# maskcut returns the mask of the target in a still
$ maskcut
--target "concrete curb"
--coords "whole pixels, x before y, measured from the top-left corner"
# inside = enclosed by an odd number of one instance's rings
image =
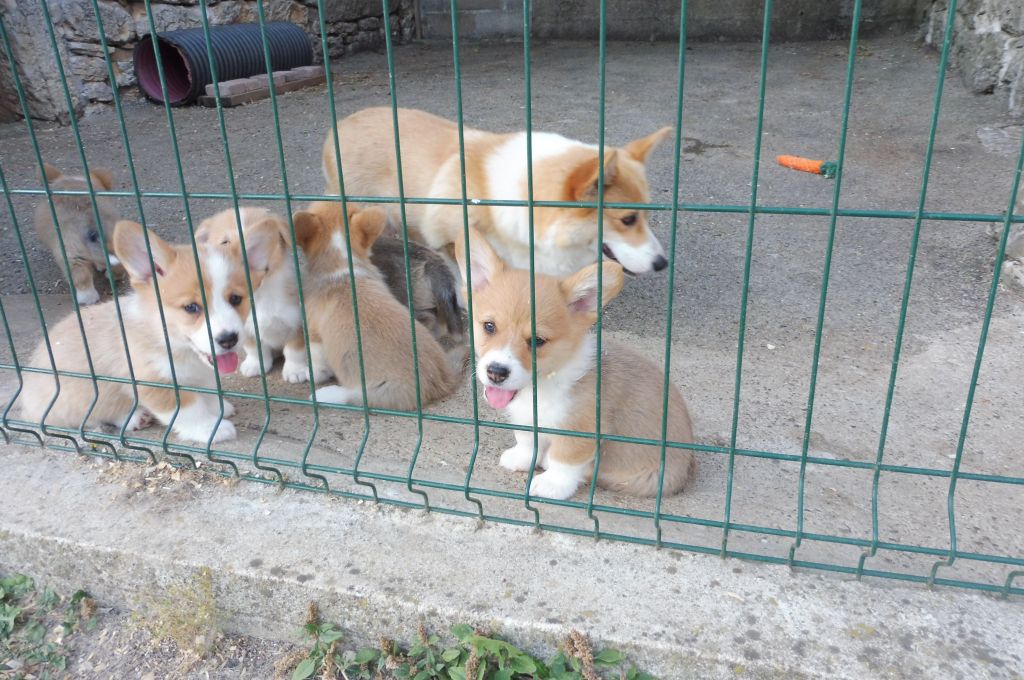
[[[104,603],[124,609],[142,609],[172,583],[188,582],[199,568],[210,568],[219,607],[228,614],[229,631],[295,641],[309,601],[316,599],[326,620],[341,622],[350,644],[374,644],[381,634],[409,641],[420,621],[441,632],[457,621],[481,625],[534,652],[549,653],[572,627],[586,631],[598,646],[614,646],[660,678],[789,678],[798,676],[842,678],[1022,677],[1024,650],[1019,624],[1024,618],[1023,604],[955,590],[887,587],[762,565],[492,525],[329,498],[314,494],[206,478],[161,478],[143,466],[106,464],[65,454],[8,446],[0,448],[0,572],[20,571],[61,589],[86,588]]]

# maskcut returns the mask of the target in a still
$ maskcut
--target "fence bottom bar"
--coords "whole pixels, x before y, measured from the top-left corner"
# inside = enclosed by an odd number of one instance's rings
[[[524,527],[533,527],[573,535],[628,543],[666,547],[679,550],[845,574],[856,576],[859,572],[856,566],[806,560],[790,560],[786,557],[734,550],[721,551],[720,546],[709,546],[610,532],[585,529],[485,513],[475,510],[455,508],[432,503],[428,511]],[[300,490],[326,493],[343,498],[377,502],[412,510],[425,510],[425,506],[420,502],[382,496],[375,499],[373,495],[319,486],[299,481],[242,473],[240,479]],[[470,486],[454,485],[434,481],[412,478],[413,483],[430,489],[463,492],[468,489],[469,493],[520,501],[524,500],[523,494]],[[949,578],[936,578],[931,583],[995,593],[1019,595],[1024,594],[1024,586],[1019,587]],[[1024,559],[957,551],[955,559],[1010,566],[1024,566]],[[949,549],[881,542],[877,549],[938,556],[949,556]],[[929,576],[882,570],[865,569],[860,573],[865,576],[928,584]],[[738,523],[729,523],[731,531],[794,538],[795,531]],[[804,540],[869,548],[872,541],[803,532]],[[724,525],[719,521],[660,514],[662,520],[720,528]],[[614,506],[593,505],[594,511],[653,519],[654,513],[629,509],[628,513]],[[359,471],[360,478],[405,485],[407,479],[401,476]],[[532,502],[576,508],[588,507],[583,503],[532,498]],[[301,468],[300,462],[264,458],[260,461],[296,469]],[[75,449],[68,445],[53,443],[44,448],[74,453]],[[39,444],[32,440],[12,438],[10,443],[39,448]],[[89,451],[87,455],[113,460],[113,455],[98,450]],[[147,457],[121,457],[124,462],[141,463],[150,462]],[[207,468],[208,472],[228,477],[233,476],[227,471]],[[176,467],[184,466],[171,462]]]

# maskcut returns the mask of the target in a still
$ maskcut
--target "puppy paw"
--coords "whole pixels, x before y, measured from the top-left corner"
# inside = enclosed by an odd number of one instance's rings
[[[214,418],[210,420],[187,425],[175,428],[179,437],[187,441],[203,444],[210,440],[210,434],[216,421]],[[232,440],[236,438],[237,434],[234,424],[228,420],[222,419],[212,439],[212,443]]]
[[[92,289],[82,290],[76,289],[76,299],[79,305],[91,305],[100,301],[100,295],[93,287]]]
[[[223,414],[225,418],[229,418],[235,414],[235,408],[232,403],[231,403],[225,399],[223,402]],[[214,411],[219,410],[219,405],[214,405]]]
[[[1019,292],[1024,291],[1024,265],[1021,261],[1009,259],[1003,262],[1001,278],[1004,285]]]
[[[286,358],[282,370],[282,376],[284,380],[290,383],[297,383],[308,382],[309,378],[309,374],[306,362],[290,361]]]
[[[499,462],[501,466],[512,471],[525,472],[530,470],[533,459],[533,449],[532,444],[519,444],[506,450],[501,454]]]
[[[143,408],[138,407],[127,421],[124,427],[126,432],[133,432],[147,428],[153,421],[153,416]]]
[[[248,354],[239,367],[239,372],[246,377],[258,377],[260,374],[260,367],[257,357]]]
[[[359,404],[362,402],[360,390],[347,388],[337,385],[331,385],[320,388],[315,391],[315,395],[318,402],[326,403],[345,404]]]
[[[549,470],[534,477],[530,486],[530,495],[560,500],[565,500],[574,495],[579,485],[580,480],[574,476],[567,475],[558,471]]]

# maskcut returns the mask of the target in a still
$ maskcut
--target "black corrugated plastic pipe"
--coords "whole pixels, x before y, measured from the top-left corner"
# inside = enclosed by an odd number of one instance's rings
[[[169,102],[174,106],[191,103],[204,93],[205,86],[213,82],[203,29],[195,28],[158,33],[156,37],[163,68]],[[260,26],[256,22],[218,26],[209,28],[211,48],[219,81],[224,81],[266,73],[266,67]],[[275,72],[312,64],[313,54],[309,38],[303,29],[289,22],[268,22],[265,26],[272,68]],[[146,96],[160,103],[164,102],[151,35],[146,35],[136,44],[133,54],[134,69],[139,86]]]

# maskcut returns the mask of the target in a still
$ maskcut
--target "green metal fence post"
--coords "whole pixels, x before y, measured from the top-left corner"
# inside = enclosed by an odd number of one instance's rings
[[[664,488],[664,477],[666,469],[668,414],[671,370],[676,264],[677,258],[676,254],[678,229],[681,158],[682,150],[682,120],[685,77],[686,30],[688,6],[688,0],[680,0],[680,13],[677,82],[677,98],[675,116],[675,130],[673,148],[673,170],[671,226],[668,258],[667,311],[665,332],[663,382],[659,483],[655,501],[654,524],[656,535],[656,544],[660,549],[662,542],[661,512]]]
[[[755,224],[765,102],[768,53],[772,11],[772,0],[765,0],[761,47],[757,117],[751,185],[751,197],[749,206],[744,261],[735,371],[734,394],[730,433],[729,456],[726,487],[723,532],[721,546],[721,555],[726,556],[731,516],[731,505],[742,381],[743,359],[752,254]]]
[[[796,550],[800,547],[803,536],[805,485],[808,451],[812,427],[821,345],[837,222],[837,214],[842,186],[850,108],[862,6],[861,0],[856,0],[854,5],[848,53],[843,107],[837,156],[833,195],[817,316],[814,339],[814,343],[804,429],[801,445],[801,458],[799,476],[796,538],[789,551],[789,564],[793,564]]]
[[[467,324],[470,364],[470,381],[472,397],[473,425],[474,441],[465,479],[463,493],[465,499],[475,504],[480,521],[484,520],[484,509],[481,501],[469,495],[469,487],[479,450],[480,436],[478,383],[476,375],[475,333],[472,301],[473,297],[471,268],[470,263],[469,222],[466,171],[461,65],[459,45],[457,0],[450,0],[450,6],[458,133],[460,165],[460,185],[463,220],[463,250],[466,254],[464,277],[467,302],[468,320]]]
[[[895,339],[889,379],[883,411],[879,442],[876,454],[872,487],[872,539],[870,548],[861,554],[856,571],[858,578],[863,574],[866,559],[875,555],[879,546],[878,499],[878,489],[899,365],[918,247],[926,200],[943,91],[956,14],[957,0],[949,0],[942,50],[940,56],[928,140],[925,153],[921,184],[908,257],[907,268],[901,300],[900,312]]]
[[[531,338],[536,336],[536,311],[534,303],[536,299],[535,263],[534,200],[532,128],[531,42],[531,0],[523,0],[523,31],[524,89],[526,134],[527,195],[530,298]],[[540,527],[540,515],[538,510],[531,505],[530,488],[534,477],[539,450],[536,351],[535,343],[531,343],[531,381],[533,453],[530,467],[527,476],[523,499],[525,508],[533,513],[535,529]]]
[[[359,468],[371,430],[370,411],[368,403],[356,280],[351,250],[350,226],[347,208],[348,200],[346,193],[339,135],[337,127],[337,114],[330,60],[329,46],[327,40],[328,34],[323,2],[318,2],[318,16],[320,24],[321,42],[326,79],[326,85],[330,116],[333,147],[339,184],[339,194],[345,239],[349,280],[351,281],[350,294],[353,310],[361,393],[363,401],[363,433],[354,459],[351,475],[355,483],[369,488],[376,503],[380,500],[376,486],[361,479],[359,475]],[[307,332],[307,354],[310,352]]]
[[[994,261],[992,279],[986,301],[985,309],[960,429],[958,437],[954,461],[947,492],[947,510],[950,540],[949,552],[945,559],[937,561],[932,565],[928,582],[929,587],[934,584],[939,567],[952,567],[957,557],[957,537],[955,515],[955,495],[978,382],[980,374],[996,297],[999,287],[1003,262],[1009,237],[1011,224],[1010,218],[1016,206],[1024,168],[1024,138],[1022,138],[1009,198],[1005,219]],[[950,14],[954,14],[954,9],[949,9]]]

